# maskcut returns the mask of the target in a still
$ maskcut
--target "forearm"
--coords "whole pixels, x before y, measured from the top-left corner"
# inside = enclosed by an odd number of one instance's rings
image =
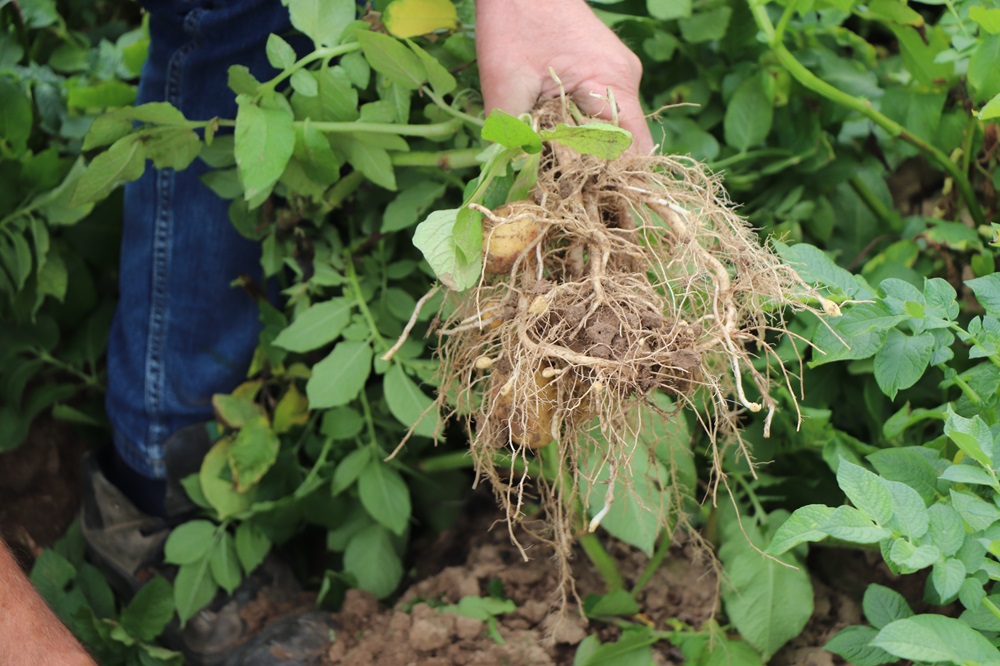
[[[5,545],[0,540],[0,663],[4,666],[94,666],[94,662],[44,602],[21,571],[17,563]]]

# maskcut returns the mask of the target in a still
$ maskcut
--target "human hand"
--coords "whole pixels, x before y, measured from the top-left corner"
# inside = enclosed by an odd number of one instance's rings
[[[606,98],[608,87],[612,90],[619,110],[618,119],[621,126],[633,134],[632,150],[644,155],[651,152],[654,144],[639,102],[638,89],[643,69],[639,60],[594,14],[583,0],[477,0],[476,45],[486,113],[498,108],[514,115],[531,111],[538,99],[559,96],[559,84],[551,77],[550,68],[556,73],[565,89],[583,112],[594,117],[613,119],[612,110]]]

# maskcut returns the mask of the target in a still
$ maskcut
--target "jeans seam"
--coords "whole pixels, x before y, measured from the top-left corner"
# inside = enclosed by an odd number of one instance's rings
[[[154,217],[152,283],[149,325],[149,339],[146,362],[145,400],[148,412],[152,416],[147,441],[155,477],[162,477],[165,473],[163,444],[169,434],[162,417],[162,404],[166,381],[164,369],[164,352],[166,344],[169,301],[167,294],[171,263],[171,230],[174,222],[172,209],[175,175],[173,169],[163,169],[156,172],[156,213]],[[166,73],[165,100],[176,106],[181,106],[181,80],[185,61],[198,44],[194,29],[201,17],[202,10],[194,10],[185,18],[185,26],[192,35],[192,40],[178,49],[169,60]]]

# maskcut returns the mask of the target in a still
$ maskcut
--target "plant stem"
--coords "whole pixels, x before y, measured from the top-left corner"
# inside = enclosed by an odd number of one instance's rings
[[[96,376],[89,375],[80,369],[65,362],[53,356],[44,350],[40,350],[36,353],[39,359],[48,364],[81,380],[87,386],[100,392],[104,392],[104,388],[100,383]]]
[[[417,467],[420,471],[429,473],[454,470],[469,469],[473,468],[474,464],[473,460],[466,451],[460,451],[434,456],[420,461]],[[529,477],[538,478],[541,474],[541,469],[535,461],[529,461],[526,466],[522,458],[512,458],[508,455],[502,454],[494,454],[494,465],[511,469],[514,473],[524,473],[526,469]]]
[[[324,197],[323,206],[322,210],[324,214],[332,211],[341,206],[345,199],[353,193],[364,181],[364,174],[360,171],[355,170],[345,176],[338,181],[329,189]]]
[[[670,530],[665,528],[662,533],[653,555],[642,574],[634,585],[630,593],[633,598],[637,597],[639,593],[643,590],[664,560],[672,543],[672,534]]]
[[[609,591],[624,589],[624,582],[615,562],[606,550],[596,535],[588,532],[583,532],[577,537],[582,549],[604,580]]]
[[[401,136],[411,136],[429,138],[444,138],[452,135],[460,129],[462,124],[458,119],[423,125],[363,122],[359,121],[346,122],[328,121],[309,121],[310,126],[322,132],[329,133],[362,133],[393,134]],[[306,121],[294,121],[293,125],[297,127],[304,125]]]
[[[472,125],[481,129],[484,125],[484,120],[458,110],[448,104],[428,86],[423,86],[421,92],[429,98],[444,112],[464,122]]]
[[[356,51],[360,49],[360,43],[353,42],[348,44],[332,47],[319,48],[312,53],[305,56],[272,79],[261,84],[259,93],[274,91],[281,82],[292,76],[295,72],[316,61],[321,60],[328,60],[334,57]]]
[[[781,41],[782,33],[775,30],[764,4],[749,0],[748,5],[759,29],[767,36],[772,50],[779,61],[799,84],[829,100],[860,113],[891,135],[913,145],[939,165],[952,178],[977,226],[987,223],[969,179],[943,152],[923,139],[912,134],[907,128],[873,108],[870,101],[855,97],[840,90],[819,78],[798,61]],[[783,31],[786,22],[778,24]]]
[[[393,166],[410,167],[432,167],[446,169],[454,169],[472,167],[480,164],[476,158],[482,151],[478,148],[470,148],[447,151],[429,152],[400,152],[390,153]]]
[[[382,352],[386,351],[389,347],[382,336],[379,330],[372,314],[367,304],[362,296],[362,292],[355,268],[354,269],[353,259],[349,252],[345,254],[346,273],[354,295],[356,304],[368,323],[371,335],[377,342]]]
[[[887,226],[894,231],[899,231],[901,226],[898,216],[895,212],[885,205],[859,176],[855,175],[848,180],[851,187],[875,216]]]

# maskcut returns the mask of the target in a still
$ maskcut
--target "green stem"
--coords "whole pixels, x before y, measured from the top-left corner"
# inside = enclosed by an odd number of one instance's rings
[[[779,61],[799,84],[829,100],[860,113],[891,135],[913,145],[939,165],[952,178],[977,226],[987,223],[969,179],[943,152],[923,139],[912,134],[907,128],[873,108],[870,101],[855,97],[840,90],[819,78],[798,61],[780,40],[781,36],[772,25],[764,4],[749,0],[748,5],[759,29],[767,36],[772,50]]]
[[[641,575],[634,585],[630,593],[633,598],[637,597],[652,578],[656,571],[662,563],[669,551],[672,541],[672,532],[668,529],[664,529],[652,557]]]
[[[364,417],[366,424],[370,441],[369,443],[374,452],[374,455],[377,459],[381,455],[376,434],[373,415],[371,409],[365,390],[361,390],[360,395]]]
[[[444,138],[455,134],[463,125],[458,119],[423,125],[363,122],[359,121],[346,122],[326,121],[308,121],[311,127],[325,133],[365,133],[388,134],[429,138]],[[306,121],[294,121],[293,125],[297,127],[304,125]]]
[[[360,43],[353,42],[348,44],[332,47],[321,48],[295,62],[295,63],[272,79],[261,84],[259,93],[274,91],[279,84],[290,77],[297,71],[318,60],[326,60],[355,51],[360,50]]]
[[[707,165],[710,170],[715,171],[721,170],[731,166],[742,162],[765,157],[785,157],[789,155],[789,151],[785,149],[770,148],[756,150],[738,153]]]
[[[430,167],[446,169],[454,169],[478,166],[480,163],[477,159],[478,155],[482,152],[480,148],[470,148],[447,151],[429,152],[400,152],[390,153],[393,166],[410,167]]]
[[[963,393],[975,406],[979,406],[981,403],[981,399],[977,392],[964,380],[960,376],[956,374],[953,378],[954,383],[960,388]],[[938,364],[942,369],[946,369],[947,366],[943,364]]]
[[[624,582],[615,562],[606,550],[596,535],[587,531],[578,535],[578,540],[584,552],[595,567],[606,583],[609,592],[615,590],[624,589]]]
[[[757,521],[762,522],[767,519],[767,513],[764,509],[752,487],[746,479],[743,474],[737,473],[733,475],[737,482],[743,489],[746,493],[755,513],[755,517]]]
[[[880,221],[894,231],[900,231],[900,221],[897,215],[879,199],[867,184],[863,182],[859,176],[855,175],[849,179],[850,186],[869,209]]]
[[[421,460],[417,466],[420,471],[428,473],[457,470],[470,469],[474,468],[474,461],[466,451],[460,451],[436,456]],[[522,474],[527,470],[528,476],[532,478],[539,478],[541,474],[541,469],[536,461],[529,461],[526,466],[522,458],[512,458],[508,455],[502,454],[495,454],[493,458],[494,465],[510,470],[515,473]]]
[[[362,297],[362,292],[351,254],[346,252],[345,257],[346,270],[348,279],[355,297],[355,302],[361,312],[368,323],[371,335],[377,342],[380,348],[380,351],[384,353],[389,347],[382,336],[378,328],[374,318],[366,302]]]
[[[484,121],[479,118],[463,112],[448,104],[428,86],[423,86],[421,92],[429,98],[444,112],[464,122],[479,128],[484,127]]]
[[[103,392],[104,388],[100,383],[96,376],[92,376],[77,368],[53,356],[44,350],[40,350],[37,354],[39,359],[48,364],[62,371],[72,375],[84,382],[90,388]]]
[[[344,200],[357,190],[364,181],[364,174],[360,171],[355,170],[348,174],[336,182],[327,192],[324,197],[322,210],[324,214],[332,211],[338,208],[343,204]]]

